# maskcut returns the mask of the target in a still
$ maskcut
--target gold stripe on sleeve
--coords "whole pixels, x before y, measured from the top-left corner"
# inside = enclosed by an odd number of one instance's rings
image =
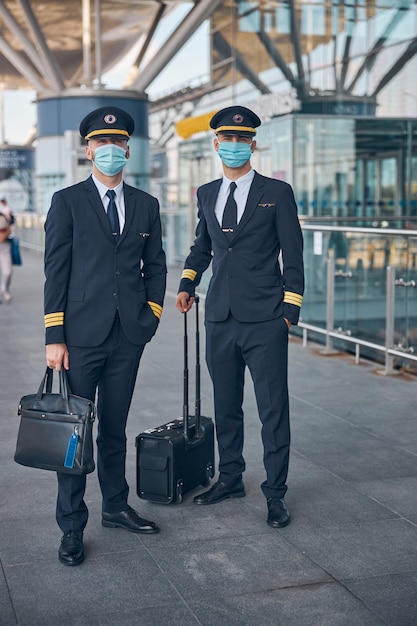
[[[286,291],[284,295],[284,302],[287,303],[292,304],[296,306],[301,307],[301,305],[303,300],[303,296],[293,292]]]
[[[197,271],[190,269],[184,269],[181,276],[182,279],[188,279],[193,282],[197,274]]]
[[[64,323],[64,312],[57,312],[48,314],[47,313],[44,317],[45,323],[45,328],[48,328],[56,326],[62,326]]]
[[[148,304],[151,308],[155,316],[159,319],[161,318],[163,307],[158,304],[151,301],[147,301]]]

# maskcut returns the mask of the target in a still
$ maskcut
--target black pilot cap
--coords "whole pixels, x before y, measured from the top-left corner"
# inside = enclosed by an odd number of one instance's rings
[[[133,133],[135,125],[132,117],[125,111],[117,107],[107,106],[94,110],[84,117],[80,124],[79,130],[82,137],[87,140],[97,137],[121,137],[128,140]]]
[[[225,108],[217,112],[212,118],[210,122],[210,127],[214,129],[215,133],[234,134],[245,136],[254,136],[256,133],[256,128],[261,125],[261,119],[252,111],[245,107],[236,105]]]

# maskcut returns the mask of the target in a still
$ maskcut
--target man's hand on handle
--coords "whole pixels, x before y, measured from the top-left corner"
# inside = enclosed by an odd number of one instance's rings
[[[177,296],[176,304],[176,308],[182,313],[184,313],[188,312],[191,308],[194,302],[195,298],[188,293],[186,292],[179,292]]]
[[[59,344],[50,344],[46,345],[46,358],[47,366],[52,369],[61,370],[62,366],[67,370],[69,370],[69,353],[66,344],[57,343]]]

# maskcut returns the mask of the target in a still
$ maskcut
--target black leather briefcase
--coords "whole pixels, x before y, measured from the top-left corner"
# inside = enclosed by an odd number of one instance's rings
[[[94,468],[92,429],[96,414],[95,404],[89,400],[72,394],[68,383],[66,371],[62,369],[59,374],[60,393],[52,393],[53,369],[47,368],[37,393],[23,396],[20,401],[18,411],[20,422],[14,459],[19,464],[31,467],[78,475],[93,472]]]
[[[200,485],[207,486],[214,475],[214,426],[212,418],[201,416],[199,342],[198,311],[198,295],[195,300],[196,316],[196,368],[195,381],[196,387],[194,416],[188,416],[188,361],[187,338],[187,314],[184,314],[184,393],[183,416],[172,420],[158,427],[147,430],[136,437],[137,459],[137,494],[140,498],[161,504],[180,503],[184,494]]]

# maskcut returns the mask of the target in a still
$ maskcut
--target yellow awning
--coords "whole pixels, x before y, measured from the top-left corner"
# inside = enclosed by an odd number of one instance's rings
[[[176,133],[182,138],[186,139],[196,133],[204,131],[210,130],[210,121],[213,116],[217,111],[213,111],[199,116],[187,118],[183,119],[176,123]]]

